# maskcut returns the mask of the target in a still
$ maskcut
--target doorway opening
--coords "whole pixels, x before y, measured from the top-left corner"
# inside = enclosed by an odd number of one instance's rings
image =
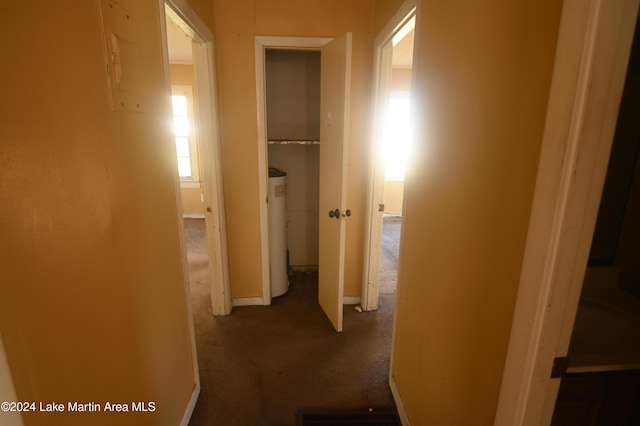
[[[181,423],[188,424],[200,391],[200,378],[195,336],[195,322],[214,315],[228,315],[232,309],[229,289],[225,223],[215,87],[213,35],[195,12],[186,4],[177,0],[166,0],[159,3],[159,10],[167,93],[172,112],[174,134],[176,195],[178,207],[178,227],[180,239],[191,341],[195,385]],[[200,265],[194,269],[193,264]]]
[[[565,363],[574,326],[595,226],[616,126],[638,11],[638,0],[621,0],[608,2],[589,1],[567,4],[562,13],[543,141],[517,298],[495,423],[501,425],[551,423],[561,383]]]
[[[266,48],[265,53],[265,79],[267,151],[267,161],[269,169],[269,233],[271,296],[276,298],[288,290],[288,273],[302,272],[317,273],[319,238],[318,220],[320,144],[320,51]]]
[[[289,219],[280,220],[281,227],[287,228],[287,220],[295,219],[298,223],[294,225],[302,235],[280,238],[285,240],[301,238],[292,244],[299,252],[289,253],[294,265],[303,268],[318,268],[318,302],[337,331],[342,331],[344,293],[345,221],[352,215],[346,204],[347,149],[349,134],[349,110],[352,33],[347,33],[335,38],[275,37],[256,36],[256,83],[258,102],[258,141],[260,185],[260,215],[263,291],[260,300],[234,300],[234,304],[271,304],[272,297],[282,292],[272,280],[274,268],[286,269],[287,265],[282,259],[286,248],[270,248],[274,241],[269,224],[273,217],[272,206],[286,190],[281,183],[269,190],[269,167],[277,178],[288,171],[278,169],[273,161],[281,162],[297,153],[299,161],[287,162],[290,171],[298,168],[301,173],[294,183],[298,184],[308,180],[309,186],[303,184],[299,200],[291,203],[291,207],[301,209]],[[271,71],[282,71],[284,63],[293,68],[283,73],[284,77],[266,76],[267,61],[274,61],[269,67]],[[283,86],[270,92],[275,94],[273,100],[265,99],[269,93],[266,86],[269,80],[280,80]],[[283,113],[266,111],[275,104],[284,104]],[[272,120],[273,116],[283,118],[283,126]],[[298,87],[292,88],[294,82],[298,82]],[[297,123],[291,119],[298,116]]]
[[[317,273],[319,262],[319,231],[318,227],[320,139],[320,64],[321,48],[332,40],[328,38],[279,37],[256,37],[256,93],[258,97],[258,124],[259,162],[260,186],[260,198],[268,201],[262,205],[260,214],[263,294],[260,301],[234,299],[234,305],[257,304],[270,305],[273,297],[282,295],[288,291],[290,270]]]
[[[206,224],[204,198],[204,176],[200,173],[201,155],[198,126],[199,119],[196,115],[194,96],[195,76],[192,45],[195,41],[193,36],[183,30],[187,24],[166,5],[166,26],[173,121],[182,214],[183,237],[187,258],[190,294],[194,312],[200,309],[198,303],[211,297],[210,280],[209,247],[206,236]]]
[[[640,127],[637,116],[640,106],[640,32],[636,21],[635,32],[603,190],[569,346],[567,374],[562,378],[551,425],[578,424],[638,424],[640,420]]]
[[[167,1],[163,6],[165,20],[163,34],[167,42],[166,72],[172,104],[177,168],[178,175],[177,180],[179,199],[182,214],[181,227],[183,242],[203,240],[198,251],[204,258],[204,273],[201,279],[202,292],[210,299],[212,315],[228,315],[232,308],[229,287],[225,221],[216,102],[214,63],[213,36],[194,11],[185,5]]]
[[[414,4],[407,3],[375,40],[376,52],[374,74],[374,120],[370,178],[371,183],[368,200],[367,234],[362,302],[363,309],[368,311],[378,309],[379,294],[392,294],[396,292],[400,241],[401,237],[404,185],[407,161],[410,155],[412,135],[411,112],[411,90],[416,9]]]

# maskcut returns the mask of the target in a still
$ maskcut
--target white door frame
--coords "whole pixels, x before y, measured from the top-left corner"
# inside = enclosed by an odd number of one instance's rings
[[[166,30],[166,16],[168,15],[180,24],[182,30],[193,38],[193,60],[195,83],[194,91],[195,107],[197,111],[202,185],[206,211],[205,215],[211,283],[212,314],[217,315],[225,315],[230,313],[232,308],[229,289],[226,232],[222,178],[220,159],[219,133],[214,58],[213,34],[185,0],[158,0],[160,25],[162,38],[166,92],[171,94],[171,87]],[[193,371],[195,383],[180,424],[184,426],[188,425],[200,392],[200,383],[193,314],[191,303],[187,260],[185,243],[180,190],[180,182],[175,164],[175,185],[179,235],[180,239],[187,309],[191,346]]]
[[[234,304],[254,304],[271,305],[271,300],[269,243],[268,218],[268,148],[266,123],[266,98],[265,75],[265,49],[270,48],[300,50],[308,49],[313,50],[318,50],[334,38],[303,37],[255,36],[255,45],[256,83],[257,115],[258,147],[258,159],[260,214],[260,227],[262,274],[262,298],[252,299],[246,302],[239,302],[243,299],[235,300]]]
[[[378,206],[384,203],[384,164],[380,149],[380,131],[385,113],[383,106],[385,100],[389,97],[392,65],[392,49],[388,47],[388,43],[401,28],[416,14],[417,0],[406,0],[400,7],[374,40],[373,97],[372,123],[370,136],[371,146],[369,162],[368,182],[366,212],[363,277],[361,304],[364,311],[377,310],[379,294],[379,275],[383,216],[379,211]]]
[[[566,356],[576,313],[606,173],[624,82],[637,13],[639,0],[564,0],[543,142],[511,334],[495,421],[495,425],[542,425],[550,423],[561,379],[549,379],[554,357]]]
[[[187,26],[181,29],[193,38],[192,48],[195,85],[193,89],[198,120],[198,128],[199,146],[201,150],[200,162],[205,212],[211,283],[211,296],[213,315],[228,315],[232,309],[229,274],[226,227],[220,145],[219,120],[215,71],[215,52],[213,35],[199,17],[184,0],[166,0],[174,15]]]

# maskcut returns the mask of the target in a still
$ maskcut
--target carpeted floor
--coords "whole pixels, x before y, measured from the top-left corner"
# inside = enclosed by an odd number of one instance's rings
[[[380,259],[379,290],[380,294],[391,293],[395,293],[397,285],[397,274],[398,264],[399,246],[402,217],[398,215],[389,215],[385,214],[383,218],[383,224],[382,243]]]
[[[345,306],[343,333],[335,333],[317,302],[317,272],[298,272],[292,278],[289,292],[273,300],[272,306],[235,307],[231,315],[224,317],[212,317],[208,287],[206,245],[204,238],[204,220],[185,218],[185,236],[188,252],[196,337],[201,384],[201,393],[189,425],[251,426],[256,425],[295,425],[297,409],[349,409],[393,407],[394,403],[388,384],[394,293],[381,293],[378,311],[358,313],[353,306]]]

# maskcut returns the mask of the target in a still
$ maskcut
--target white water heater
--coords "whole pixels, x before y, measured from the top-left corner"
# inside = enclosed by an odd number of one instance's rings
[[[269,191],[268,195],[269,217],[269,235],[270,265],[271,297],[277,297],[287,292],[289,284],[287,270],[287,235],[286,212],[286,198],[287,192],[286,173],[277,169],[269,168]]]

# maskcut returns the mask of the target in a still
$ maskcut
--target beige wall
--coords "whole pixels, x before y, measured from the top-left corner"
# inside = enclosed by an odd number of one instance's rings
[[[258,176],[258,155],[254,44],[256,35],[303,36],[323,37],[339,35],[348,31],[353,32],[353,75],[351,99],[351,124],[349,152],[348,190],[349,208],[354,212],[347,225],[347,246],[345,280],[345,292],[347,296],[360,295],[362,279],[362,262],[367,160],[366,148],[369,124],[367,118],[369,112],[372,59],[372,3],[366,0],[343,1],[335,0],[314,0],[302,2],[295,0],[240,0],[236,1],[214,0],[216,59],[220,107],[222,156],[231,286],[232,297],[260,297],[262,293],[258,185],[263,176]]]
[[[213,22],[213,0],[185,0],[189,5],[198,15],[212,32],[214,27]]]
[[[385,213],[394,214],[402,214],[402,209],[404,186],[404,181],[384,181],[384,194],[383,201],[385,205]]]
[[[319,140],[320,136],[320,53],[316,51],[292,51],[291,50],[267,50],[265,57],[265,76],[267,135],[267,140],[291,140],[306,141]]]
[[[392,68],[391,83],[391,90],[398,91],[410,91],[411,87],[412,69],[410,68]]]
[[[404,2],[406,0],[373,0],[374,7],[375,13],[373,21],[374,31],[374,37],[378,35],[378,34],[392,17]]]
[[[205,207],[201,197],[202,191],[202,187],[192,187],[181,182],[181,191],[182,215],[191,215],[204,216],[205,212]],[[178,85],[194,86],[194,74],[193,65],[189,64],[170,64],[171,84]],[[194,103],[196,102],[195,98],[196,94],[194,90]],[[200,173],[202,173],[202,167],[199,167]],[[199,181],[193,183],[200,185]]]
[[[491,425],[494,419],[520,271],[542,136],[561,5],[561,1],[515,2],[509,0],[449,2],[422,0],[418,26],[418,50],[414,65],[416,76],[413,94],[418,129],[416,148],[406,177],[405,208],[396,310],[392,373],[411,423],[418,425]]]
[[[196,188],[185,187],[182,184],[181,190],[181,194],[182,212],[183,216],[198,217],[204,217],[205,213],[205,208],[203,200],[201,197],[202,193],[202,187]]]
[[[138,38],[141,113],[110,111],[102,41],[99,1],[65,0],[39,3],[36,8],[24,2],[10,2],[3,12],[0,39],[13,41],[2,45],[3,55],[12,60],[3,68],[0,125],[0,205],[4,206],[0,219],[0,330],[19,401],[155,401],[156,412],[121,415],[110,413],[36,413],[24,415],[25,424],[76,425],[117,423],[127,425],[178,424],[195,385],[180,246],[176,200],[174,144],[167,124],[171,116],[164,74],[157,0],[123,2],[136,22]]]

